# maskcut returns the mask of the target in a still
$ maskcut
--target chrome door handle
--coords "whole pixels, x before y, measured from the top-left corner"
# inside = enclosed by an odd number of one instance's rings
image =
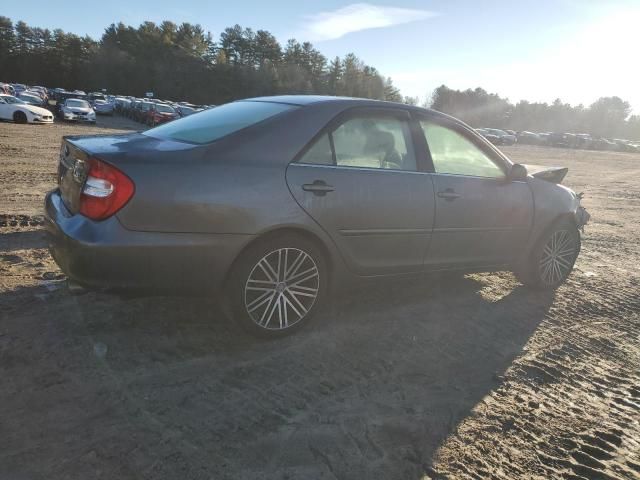
[[[334,187],[325,183],[325,182],[320,180],[316,180],[311,184],[303,184],[301,188],[305,191],[311,192],[316,195],[321,196],[325,195],[329,192],[334,191]]]
[[[443,198],[446,200],[451,201],[461,197],[462,195],[457,193],[452,189],[447,189],[444,191],[438,192],[437,195],[439,198]]]

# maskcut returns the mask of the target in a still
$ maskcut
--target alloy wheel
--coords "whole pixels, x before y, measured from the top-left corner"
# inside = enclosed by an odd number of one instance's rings
[[[246,282],[244,292],[244,304],[247,312],[254,323],[260,327],[270,330],[283,330],[291,327],[303,319],[311,309],[316,301],[320,287],[320,275],[318,267],[312,256],[299,248],[280,248],[265,255],[258,261],[251,271]]]
[[[567,230],[559,230],[554,232],[547,242],[543,249],[539,264],[540,277],[544,284],[549,285],[554,285],[564,280],[572,270],[577,254],[578,245],[576,239],[575,233]]]

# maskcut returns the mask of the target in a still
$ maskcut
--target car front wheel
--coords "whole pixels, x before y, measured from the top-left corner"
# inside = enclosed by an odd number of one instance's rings
[[[27,123],[27,117],[25,113],[20,111],[16,111],[13,115],[13,119],[15,123],[23,124]]]
[[[298,235],[287,235],[271,238],[250,247],[234,265],[227,288],[233,315],[238,324],[247,332],[256,336],[273,338],[287,335],[307,324],[320,306],[327,288],[327,269],[323,254],[314,242]]]
[[[540,289],[555,289],[565,282],[572,270],[581,248],[580,233],[574,222],[567,219],[563,219],[556,222],[539,241],[526,263],[516,271],[516,275],[523,284]]]

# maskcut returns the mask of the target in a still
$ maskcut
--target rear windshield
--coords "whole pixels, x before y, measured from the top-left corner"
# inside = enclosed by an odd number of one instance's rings
[[[84,100],[74,99],[70,99],[66,101],[66,106],[71,107],[88,108],[89,106],[88,102]]]
[[[220,138],[283,112],[299,108],[295,106],[276,103],[247,101],[240,101],[227,104],[200,112],[146,131],[143,134],[156,138],[175,140],[199,144],[210,143]]]

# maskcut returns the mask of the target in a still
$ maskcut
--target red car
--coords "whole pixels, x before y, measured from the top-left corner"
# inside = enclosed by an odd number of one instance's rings
[[[153,103],[147,112],[145,112],[145,123],[151,126],[155,126],[175,119],[179,118],[179,115],[174,108],[169,105],[157,103]]]

